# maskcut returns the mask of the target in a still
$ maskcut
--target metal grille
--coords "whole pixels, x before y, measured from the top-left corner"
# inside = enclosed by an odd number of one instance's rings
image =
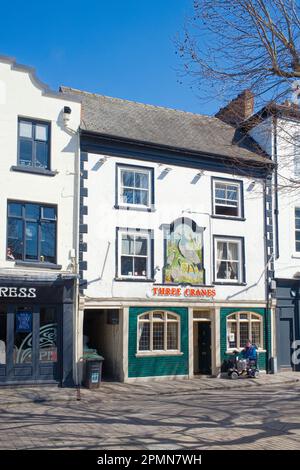
[[[142,321],[139,325],[139,350],[141,351],[145,351],[150,350],[150,323],[142,323]]]
[[[157,322],[153,323],[153,350],[163,350],[164,348],[164,324],[162,323],[155,323]]]
[[[261,347],[261,326],[260,322],[252,322],[251,326],[252,332],[252,343],[259,347]]]

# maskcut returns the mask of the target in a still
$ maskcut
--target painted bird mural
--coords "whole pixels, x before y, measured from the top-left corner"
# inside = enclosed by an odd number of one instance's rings
[[[195,239],[190,236],[189,240],[184,234],[183,234],[181,238],[179,239],[178,244],[178,249],[181,255],[192,268],[195,274],[195,268],[197,268],[199,272],[200,271],[202,267],[201,258],[201,253],[200,249],[197,249],[196,243]]]

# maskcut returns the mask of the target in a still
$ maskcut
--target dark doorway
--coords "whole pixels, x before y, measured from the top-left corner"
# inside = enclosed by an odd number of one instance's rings
[[[204,374],[211,375],[211,322],[198,322],[198,370],[200,374]]]
[[[281,307],[277,309],[277,349],[278,365],[280,369],[290,369],[293,367],[292,362],[292,352],[293,354],[292,345],[295,337],[294,328],[294,309],[290,307]]]
[[[61,325],[56,307],[48,306],[32,306],[20,307],[12,305],[4,306],[0,306],[0,326],[1,330],[0,337],[0,381],[6,382],[27,381],[59,381],[61,377],[61,346],[60,342],[61,334],[60,330]]]

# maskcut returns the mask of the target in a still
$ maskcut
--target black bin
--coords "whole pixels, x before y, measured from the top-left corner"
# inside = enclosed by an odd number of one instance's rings
[[[98,355],[93,355],[95,356],[87,357],[85,359],[85,371],[84,384],[87,388],[91,389],[95,388],[99,388],[101,382],[102,376],[102,366],[104,359],[103,357]]]

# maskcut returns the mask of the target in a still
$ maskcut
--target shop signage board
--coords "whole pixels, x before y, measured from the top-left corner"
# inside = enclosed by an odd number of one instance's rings
[[[216,292],[215,288],[209,287],[200,287],[180,286],[172,287],[163,285],[161,286],[156,286],[151,288],[151,293],[149,293],[149,297],[157,298],[192,299],[207,299],[212,300],[216,296]]]

